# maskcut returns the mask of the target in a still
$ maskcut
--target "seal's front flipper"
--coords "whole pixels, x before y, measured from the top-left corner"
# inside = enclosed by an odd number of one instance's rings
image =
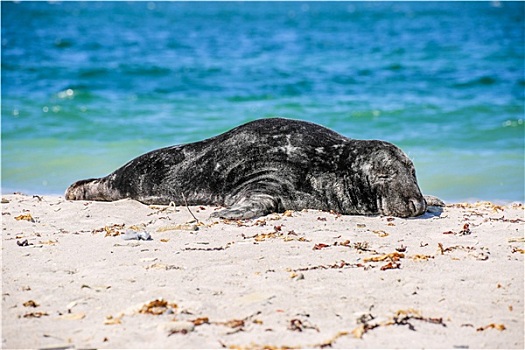
[[[426,201],[427,207],[426,212],[433,216],[440,216],[443,211],[443,207],[445,207],[445,203],[440,199],[434,196],[426,195],[424,195],[425,203]]]
[[[231,207],[215,212],[210,215],[210,218],[219,218],[235,220],[256,218],[262,216],[278,211],[279,208],[278,203],[272,196],[264,194],[256,194],[258,195],[253,195],[247,198],[243,197],[232,205]]]
[[[427,206],[431,206],[444,207],[445,205],[445,203],[440,199],[434,196],[429,195],[425,195],[423,196],[427,204]]]

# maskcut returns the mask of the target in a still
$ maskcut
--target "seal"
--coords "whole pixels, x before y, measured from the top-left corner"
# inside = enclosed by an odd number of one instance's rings
[[[399,148],[390,143],[377,140],[357,140],[348,138],[319,125],[303,121],[279,118],[269,118],[249,122],[217,136],[202,141],[158,149],[137,157],[105,177],[78,181],[67,189],[65,196],[67,200],[85,200],[112,201],[128,198],[134,199],[146,204],[213,205],[226,207],[215,212],[211,216],[232,219],[247,219],[287,210],[318,209],[346,214],[412,217],[425,213],[427,205],[418,185],[413,163]],[[440,201],[429,196],[437,206]]]

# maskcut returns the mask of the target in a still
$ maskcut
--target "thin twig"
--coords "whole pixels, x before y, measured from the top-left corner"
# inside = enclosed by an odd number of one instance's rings
[[[182,197],[184,201],[186,207],[189,212],[192,216],[197,222],[198,223],[202,222],[198,219],[197,218],[190,209],[187,202],[186,198],[183,192],[181,192]]]

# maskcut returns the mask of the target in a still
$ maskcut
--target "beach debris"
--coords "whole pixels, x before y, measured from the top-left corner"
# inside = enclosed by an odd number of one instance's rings
[[[381,266],[380,270],[383,271],[393,269],[400,269],[402,264],[398,261],[402,258],[406,258],[404,254],[399,252],[394,252],[388,254],[378,255],[362,259],[364,263],[370,262],[380,262],[384,261],[389,260],[386,265]]]
[[[357,319],[358,326],[350,333],[356,338],[361,339],[367,332],[376,328],[395,325],[407,326],[411,331],[416,331],[414,324],[410,321],[415,320],[440,325],[446,328],[446,324],[444,323],[442,318],[423,317],[419,311],[414,309],[408,309],[406,310],[399,310],[385,322],[370,322],[377,318],[370,314],[364,315]]]
[[[147,270],[152,269],[170,270],[182,270],[183,268],[179,266],[173,265],[168,265],[160,263],[155,263],[153,264],[145,267]]]
[[[91,234],[95,234],[105,232],[105,236],[103,237],[113,236],[117,236],[121,234],[121,230],[124,228],[125,224],[114,224],[109,226],[105,226],[101,228],[92,230]]]
[[[401,266],[401,264],[397,262],[390,261],[385,265],[380,268],[381,271],[392,269],[399,269]]]
[[[58,240],[49,240],[47,241],[39,241],[39,244],[46,245],[56,245],[58,242]]]
[[[120,317],[114,317],[111,315],[107,315],[104,321],[104,325],[112,325],[121,324],[122,322],[122,316],[124,315],[120,315]]]
[[[234,319],[230,320],[222,322],[214,322],[214,324],[221,325],[231,328],[239,328],[244,327],[246,319]]]
[[[304,274],[300,273],[293,272],[290,274],[290,278],[296,280],[296,281],[301,280],[305,279],[304,278]]]
[[[157,232],[163,232],[173,230],[193,231],[195,231],[199,230],[199,228],[198,224],[192,221],[193,222],[187,223],[174,225],[161,227],[157,229]]]
[[[84,284],[81,287],[81,289],[88,288],[86,289],[91,289],[97,292],[101,292],[107,290],[111,288],[111,286],[104,285],[92,286],[94,287]]]
[[[209,324],[209,318],[207,317],[200,317],[198,318],[193,320],[189,320],[196,326],[199,326],[205,324]]]
[[[35,222],[35,220],[31,215],[30,213],[25,213],[27,214],[22,214],[13,218],[18,221],[24,220],[23,221]]]
[[[444,323],[442,318],[437,318],[423,317],[419,311],[414,309],[409,309],[407,310],[398,310],[395,314],[391,319],[391,320],[384,324],[387,326],[392,325],[406,325],[410,330],[415,331],[415,326],[409,320],[417,320],[440,325],[446,328],[446,324]]]
[[[276,238],[280,236],[281,235],[276,232],[269,232],[271,233],[266,233],[256,234],[255,236],[249,237],[243,237],[246,238],[254,238],[255,241],[258,242],[264,241],[271,238]]]
[[[510,237],[512,238],[508,238],[508,242],[510,243],[514,243],[525,242],[525,237]]]
[[[458,233],[461,235],[469,235],[473,233],[471,232],[469,223],[465,223],[462,230]]]
[[[372,230],[371,232],[377,235],[382,238],[385,237],[389,236],[389,233],[385,232],[387,231],[381,230]]]
[[[345,241],[338,242],[340,241],[336,241],[331,245],[323,243],[318,243],[314,245],[313,250],[319,250],[333,246],[337,246],[352,247],[351,244],[350,240],[345,240]],[[339,238],[341,236],[339,236],[335,238]]]
[[[388,217],[386,218],[387,224],[387,226],[397,226],[392,222],[396,220],[395,219],[394,217]]]
[[[516,223],[525,222],[525,220],[520,218],[512,219],[508,219],[504,217],[506,216],[503,216],[499,218],[488,218],[484,220],[487,221],[498,221],[505,222]]]
[[[122,239],[127,240],[143,240],[147,241],[149,240],[153,240],[151,236],[148,232],[144,231],[139,231],[127,230],[125,233],[120,235]]]
[[[487,248],[481,247],[479,249],[479,253],[475,247],[459,245],[449,247],[445,248],[442,243],[438,243],[438,250],[441,255],[443,255],[446,253],[452,252],[457,250],[466,252],[468,256],[474,257],[477,260],[487,260],[489,257],[490,253]]]
[[[221,340],[218,340],[221,345],[222,349],[223,348],[234,350],[284,350],[301,349],[301,347],[296,346],[280,345],[280,346],[265,344],[259,344],[253,343],[253,342],[248,345],[228,345]],[[269,329],[270,331],[273,329]]]
[[[416,261],[428,261],[430,259],[434,259],[434,256],[422,254],[416,254],[412,256],[409,257],[413,260]]]
[[[292,331],[296,331],[301,332],[306,329],[312,329],[318,331],[316,332],[320,332],[319,328],[318,327],[313,325],[308,321],[295,318],[289,321],[288,329]]]
[[[192,332],[195,328],[195,327],[194,323],[187,321],[173,321],[159,325],[159,329],[160,328],[165,332],[167,332],[169,337],[170,336],[176,334],[186,334]]]
[[[481,332],[479,331],[484,331],[488,329],[495,329],[499,331],[504,331],[506,328],[504,324],[498,324],[492,323],[486,326],[477,328],[476,331]]]
[[[386,254],[365,258],[362,260],[366,263],[367,262],[379,262],[384,261],[388,259],[395,262],[400,260],[401,258],[405,258],[405,254],[398,252],[394,252],[392,253]]]
[[[23,315],[24,318],[40,318],[44,316],[48,316],[50,315],[46,312],[32,312]]]
[[[407,247],[402,244],[401,245],[401,246],[397,248],[394,249],[398,252],[404,253],[405,252],[406,252]]]
[[[1,198],[1,204],[6,204],[11,202],[9,200],[5,198]]]
[[[293,211],[291,210],[286,210],[282,215],[285,217],[292,217],[293,215]]]
[[[177,309],[178,307],[176,303],[170,303],[162,298],[160,299],[156,299],[149,302],[143,305],[141,309],[137,313],[144,314],[159,315],[163,314],[167,312],[172,313],[174,309]]]
[[[517,253],[515,252],[523,254],[525,253],[525,250],[521,248],[515,247],[513,247],[511,252],[513,253]]]
[[[28,246],[33,245],[33,243],[29,243],[27,239],[26,239],[22,241],[18,241],[17,239],[17,242],[16,242],[18,246],[24,247]]]
[[[342,259],[339,263],[335,263],[331,265],[319,265],[306,267],[302,268],[292,269],[287,269],[287,271],[292,272],[308,271],[312,270],[325,269],[342,269],[347,267],[352,268],[368,268],[364,265],[359,263],[349,263],[343,260]]]
[[[493,211],[493,212],[504,211],[504,207],[500,205],[493,204],[492,202],[486,201],[479,201],[475,203],[461,203],[449,204],[445,206],[450,207],[465,209],[487,209]]]
[[[259,219],[255,221],[253,225],[256,226],[266,226],[266,222],[267,223],[265,219]]]
[[[331,246],[323,243],[319,243],[314,245],[313,250],[320,250],[326,248]]]
[[[32,300],[29,300],[25,302],[22,305],[25,307],[31,307],[35,308],[39,306],[40,305],[36,303],[36,302]]]
[[[452,235],[458,235],[456,234],[463,235],[471,235],[472,233],[471,228],[470,230],[470,225],[469,223],[465,223],[460,231],[457,234],[455,231],[451,231],[451,230],[443,232],[443,234]]]
[[[230,242],[225,245],[226,246],[212,247],[203,248],[199,247],[189,247],[182,249],[185,251],[219,251],[224,250],[230,248],[231,245],[235,243],[236,242]]]
[[[350,240],[344,240],[346,241],[338,242],[339,241],[334,242],[334,246],[343,246],[351,248],[351,244]]]
[[[314,348],[325,348],[332,347],[335,342],[340,338],[344,336],[346,336],[350,334],[350,332],[346,331],[339,331],[331,338],[327,340],[313,346],[311,347]],[[285,348],[287,349],[291,349],[294,347],[288,347],[290,348]]]
[[[247,236],[243,234],[241,235],[243,239],[253,239],[257,242],[261,242],[269,239],[278,238],[282,238],[285,242],[294,241],[308,242],[311,241],[302,236],[299,236],[295,231],[291,230],[286,233],[282,232],[282,225],[277,225],[279,226],[274,226],[274,230],[272,232],[256,234],[252,236]]]
[[[82,312],[77,312],[79,313],[67,313],[60,316],[59,315],[59,319],[66,320],[80,320],[85,318],[86,316],[86,314]]]
[[[366,241],[362,242],[357,242],[353,244],[353,248],[357,250],[359,253],[364,252],[372,252],[377,254],[378,253],[374,250],[371,250],[370,247],[370,243]]]

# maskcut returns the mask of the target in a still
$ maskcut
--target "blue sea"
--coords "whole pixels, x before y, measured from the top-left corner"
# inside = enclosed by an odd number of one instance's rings
[[[499,202],[524,201],[525,2],[64,2],[1,2],[1,79],[2,193],[18,191],[30,194],[63,194],[69,184],[80,179],[104,176],[141,154],[160,147],[202,140],[254,119],[278,116],[316,122],[354,139],[384,139],[402,148],[414,162],[422,191],[449,201],[489,200]]]

